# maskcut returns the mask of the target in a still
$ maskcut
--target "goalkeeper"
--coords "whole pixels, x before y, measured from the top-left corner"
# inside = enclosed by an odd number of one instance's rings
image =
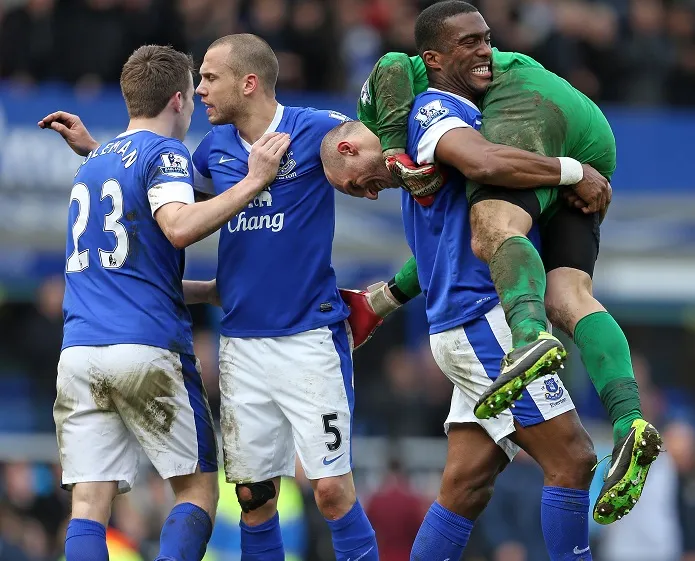
[[[474,251],[488,263],[517,348],[506,356],[499,379],[476,405],[476,416],[485,419],[505,409],[542,370],[535,364],[514,370],[508,366],[523,363],[531,346],[541,339],[547,323],[544,300],[552,323],[574,338],[590,377],[614,425],[613,464],[593,512],[597,523],[612,523],[628,511],[641,494],[648,469],[658,453],[661,440],[655,428],[643,420],[637,384],[634,378],[627,339],[614,319],[592,295],[592,276],[599,245],[599,216],[595,211],[606,206],[607,200],[587,204],[568,191],[568,200],[583,211],[576,210],[559,201],[560,188],[539,188],[527,191],[484,186],[469,181],[468,190]],[[615,141],[605,117],[593,103],[567,83],[527,56],[493,50],[492,81],[480,104],[483,116],[482,134],[491,142],[510,145],[549,156],[566,156],[589,164],[609,180],[615,168]],[[358,110],[359,119],[379,137],[387,167],[400,176],[405,186],[421,204],[430,205],[443,181],[434,165],[417,167],[406,154],[407,122],[414,97],[430,86],[423,58],[389,52],[377,64],[361,92]],[[420,292],[414,258],[389,283],[367,295],[381,317]],[[528,230],[522,218],[529,216],[541,226],[543,261],[526,237]]]

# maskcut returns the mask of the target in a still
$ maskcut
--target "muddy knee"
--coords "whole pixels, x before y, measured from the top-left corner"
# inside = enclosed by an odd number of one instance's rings
[[[487,221],[478,216],[475,221],[471,212],[471,248],[475,256],[488,264],[496,251],[506,238],[510,236],[505,232],[497,228],[494,222]],[[473,207],[475,209],[477,205]]]
[[[477,202],[470,208],[471,247],[474,255],[488,264],[504,241],[512,237],[527,235],[532,225],[531,218],[525,210],[507,201],[490,199]]]

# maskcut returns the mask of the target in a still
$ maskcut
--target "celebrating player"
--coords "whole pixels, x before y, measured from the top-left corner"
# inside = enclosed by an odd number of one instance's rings
[[[421,206],[404,190],[402,201],[406,238],[417,260],[419,280],[425,294],[432,352],[439,366],[455,385],[450,412],[446,422],[449,445],[446,465],[437,501],[430,508],[413,547],[411,561],[438,561],[461,558],[474,522],[488,503],[496,477],[521,447],[539,462],[545,475],[542,503],[542,527],[551,560],[580,559],[589,560],[588,533],[589,488],[595,459],[591,442],[579,421],[571,399],[559,378],[553,376],[533,382],[525,389],[513,412],[504,411],[495,419],[479,420],[473,413],[475,402],[498,375],[504,350],[511,345],[511,335],[486,265],[472,254],[464,176],[452,169],[432,206]],[[348,122],[327,134],[321,149],[329,179],[349,190],[359,191],[361,183],[374,190],[366,176],[378,184],[394,180],[382,163],[378,139],[360,121]],[[432,159],[446,137],[439,138],[436,127],[420,127],[418,118],[433,101],[447,113],[441,124],[475,127],[480,115],[474,105],[463,97],[432,90],[417,97],[409,122],[408,152]],[[367,296],[376,311],[389,306],[396,288],[382,287]],[[366,154],[374,154],[360,172],[348,170],[367,158]]]
[[[249,174],[235,189],[206,202],[194,204],[190,156],[182,141],[189,127],[193,108],[192,62],[189,56],[167,47],[144,46],[134,52],[123,67],[120,84],[130,119],[127,131],[101,145],[92,140],[77,117],[60,111],[45,117],[38,126],[58,131],[85,159],[77,172],[71,194],[67,248],[64,341],[58,369],[57,396],[54,411],[64,488],[72,489],[72,517],[67,530],[65,552],[67,560],[107,561],[106,529],[114,496],[130,490],[137,474],[141,446],[163,478],[170,480],[177,502],[163,527],[157,560],[202,560],[210,537],[218,498],[217,453],[213,424],[193,349],[190,317],[184,302],[182,280],[185,247],[213,233],[254,199],[275,177],[280,160],[290,142],[286,134],[269,134],[255,145],[249,157]]]
[[[473,200],[492,196],[488,203],[538,218],[541,203],[547,208],[540,220],[543,225],[542,255],[546,273],[545,304],[552,323],[573,338],[581,352],[583,361],[614,426],[613,464],[594,510],[594,519],[603,524],[617,520],[629,510],[640,495],[651,463],[658,455],[661,440],[655,428],[642,419],[638,390],[631,365],[628,344],[618,324],[593,297],[591,277],[598,252],[598,214],[585,214],[551,202],[557,195],[549,189],[526,191],[484,188],[474,184],[468,188]],[[609,179],[615,168],[615,142],[609,126],[599,109],[576,89],[523,54],[492,52],[493,79],[482,100],[483,124],[481,131],[489,140],[512,145],[549,155],[574,157],[593,166]],[[415,166],[406,154],[397,154],[405,144],[407,114],[414,94],[425,91],[429,83],[423,58],[391,53],[381,60],[365,85],[359,105],[360,119],[379,135],[390,167],[396,169],[412,190],[423,195],[436,191],[438,179],[432,165]],[[517,388],[510,393],[510,377],[500,377],[479,400],[475,413],[483,418],[506,407],[518,394]],[[376,304],[403,303],[419,293],[415,264],[411,259],[393,280],[394,302],[378,295]],[[499,240],[508,234],[499,224],[501,213],[487,216],[473,224],[475,252],[485,252],[490,235],[475,236],[476,224],[481,232],[495,228]],[[469,140],[460,141],[467,152],[459,156],[467,174],[475,176],[475,159],[499,147],[484,143],[485,152]],[[443,25],[449,11],[457,14],[461,2],[443,2],[428,12]],[[580,188],[581,196],[601,208],[601,191],[594,197]],[[496,158],[487,162],[493,168],[505,165]],[[480,70],[470,73],[475,85]],[[542,276],[528,284],[534,286],[544,280]],[[516,299],[523,302],[525,296],[522,289]],[[498,179],[481,178],[483,182],[495,183]],[[382,305],[381,313],[387,313],[391,307]],[[512,380],[512,388],[523,386]],[[432,204],[431,195],[423,202]]]

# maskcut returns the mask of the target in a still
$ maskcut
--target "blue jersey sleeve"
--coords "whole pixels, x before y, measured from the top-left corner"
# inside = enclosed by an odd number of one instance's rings
[[[440,139],[451,129],[471,127],[477,129],[480,125],[480,111],[470,102],[457,96],[443,92],[429,90],[417,96],[409,117],[408,128],[408,152],[412,159],[421,165],[434,162],[435,150]]]
[[[347,121],[352,121],[349,117],[339,112],[330,110],[326,110],[308,109],[307,118],[310,124],[311,136],[311,141],[316,142],[318,147],[326,134],[335,127]]]
[[[147,152],[144,164],[147,192],[153,216],[158,208],[170,202],[178,202],[189,204],[194,202],[193,189],[193,180],[191,172],[190,153],[183,143],[174,139],[167,139],[157,143]]]
[[[208,132],[194,152],[193,157],[193,184],[195,190],[211,195],[215,194],[214,188],[209,167],[209,159],[214,133],[214,129]]]

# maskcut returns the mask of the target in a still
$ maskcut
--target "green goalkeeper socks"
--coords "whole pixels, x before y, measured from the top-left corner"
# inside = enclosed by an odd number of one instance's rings
[[[536,341],[540,332],[547,330],[547,319],[544,304],[546,277],[543,263],[536,249],[528,239],[522,236],[515,236],[504,241],[493,256],[489,264],[491,275],[512,334],[514,348]]]
[[[574,341],[581,353],[581,357],[593,384],[608,414],[613,425],[614,438],[616,442],[630,432],[633,420],[642,418],[641,406],[638,388],[632,368],[629,345],[621,328],[608,312],[596,312],[584,317],[577,323],[574,333]]]

